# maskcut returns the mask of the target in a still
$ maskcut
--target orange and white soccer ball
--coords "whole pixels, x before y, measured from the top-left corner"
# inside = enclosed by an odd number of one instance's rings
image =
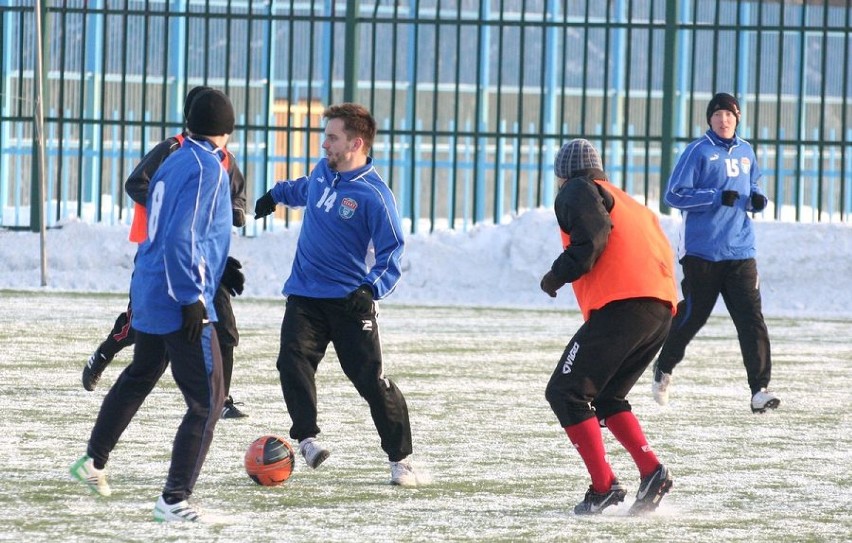
[[[273,435],[266,435],[255,440],[248,448],[245,454],[244,463],[247,474],[256,484],[264,486],[276,486],[282,484],[291,476],[295,461],[295,453],[289,442],[281,437]]]

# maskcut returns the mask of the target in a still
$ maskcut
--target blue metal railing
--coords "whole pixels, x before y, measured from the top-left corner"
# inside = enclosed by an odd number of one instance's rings
[[[745,115],[741,133],[755,145],[776,220],[848,221],[852,191],[852,128],[849,124],[851,10],[841,2],[761,2],[741,0],[627,0],[567,2],[510,0],[470,1],[313,0],[278,2],[219,0],[77,1],[58,2],[47,9],[47,195],[31,195],[30,180],[36,174],[32,158],[32,5],[1,4],[0,105],[0,226],[31,227],[29,208],[33,197],[45,201],[48,226],[75,216],[108,223],[127,222],[130,205],[122,190],[123,180],[148,147],[181,129],[182,98],[190,87],[201,84],[220,87],[231,96],[238,114],[238,129],[231,145],[248,180],[250,202],[277,180],[305,170],[318,158],[322,107],[348,96],[371,107],[381,127],[374,151],[377,166],[393,190],[411,229],[466,228],[479,222],[498,222],[528,209],[551,204],[553,196],[552,159],[559,146],[571,137],[587,137],[599,146],[611,179],[655,208],[667,175],[663,141],[676,151],[704,130],[704,105],[716,90],[738,95]],[[662,86],[664,66],[673,66],[675,86],[670,100]],[[666,58],[662,44],[670,31],[675,39],[672,58]],[[350,55],[343,36],[357,44]],[[663,127],[670,123],[675,132],[667,136]]]

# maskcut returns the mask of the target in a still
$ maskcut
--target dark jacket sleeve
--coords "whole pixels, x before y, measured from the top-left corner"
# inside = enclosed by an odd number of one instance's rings
[[[175,138],[171,137],[159,143],[150,151],[144,156],[125,182],[125,190],[133,201],[144,206],[147,202],[148,190],[151,178],[162,163],[169,155],[180,147],[179,143]]]
[[[229,151],[227,151],[229,155],[228,170],[230,181],[231,198],[233,215],[233,227],[243,227],[245,224],[246,205],[245,178],[238,165],[235,156]]]
[[[608,210],[612,209],[614,200],[611,195],[588,178],[576,178],[567,181],[558,194],[555,201],[555,212],[560,228],[570,236],[570,244],[554,262],[551,269],[557,278],[572,283],[590,270],[606,247],[612,228],[612,223]]]

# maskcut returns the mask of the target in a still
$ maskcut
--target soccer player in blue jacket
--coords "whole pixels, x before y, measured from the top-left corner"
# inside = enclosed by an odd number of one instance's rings
[[[218,90],[210,90],[194,99],[187,124],[190,133],[184,145],[165,160],[152,177],[146,207],[148,211],[147,238],[139,247],[131,284],[131,294],[136,341],[133,359],[121,374],[105,397],[87,447],[87,453],[71,466],[71,474],[104,497],[111,494],[103,468],[120,437],[169,364],[174,378],[185,399],[187,410],[174,438],[170,467],[164,488],[154,508],[154,519],[160,521],[196,521],[199,516],[188,503],[211,443],[224,401],[222,362],[214,323],[217,319],[213,299],[224,269],[230,243],[232,213],[228,174],[221,161],[229,135],[234,129],[234,112],[229,98]]]
[[[243,292],[245,278],[241,270],[241,262],[229,256],[214,302],[219,320],[215,323],[223,361],[225,403],[222,412],[222,418],[241,418],[246,416],[236,405],[230,394],[230,387],[233,370],[234,350],[239,342],[239,334],[230,298]],[[167,157],[182,146],[187,134],[183,132],[159,143],[144,156],[125,182],[126,192],[136,204],[134,219],[131,229],[131,241],[140,242],[144,239],[144,234],[135,234],[136,222],[141,220],[141,227],[148,223],[144,207],[147,201],[151,177]],[[128,303],[127,309],[117,316],[112,331],[90,356],[83,368],[82,375],[83,387],[89,391],[94,390],[103,372],[121,350],[135,343],[135,335],[132,325],[132,304]],[[245,180],[234,155],[224,148],[222,159],[229,176],[233,215],[233,226],[239,228],[245,225],[245,211],[246,207]],[[184,103],[184,120],[188,119],[190,108],[195,97],[212,89],[206,86],[196,86],[187,93]]]
[[[686,346],[706,322],[720,293],[736,327],[751,394],[751,408],[754,414],[777,408],[781,401],[767,389],[771,375],[770,341],[762,312],[752,221],[747,213],[763,211],[769,201],[757,185],[761,175],[752,146],[735,134],[741,115],[737,99],[728,93],[717,93],[709,103],[706,112],[709,129],[704,136],[690,143],[683,152],[670,177],[664,199],[671,207],[681,210],[682,222],[678,252],[683,271],[682,292],[684,299],[680,302],[667,339],[655,364],[652,392],[656,401],[664,406],[668,401],[673,369],[684,357]]]
[[[368,154],[376,134],[376,123],[367,109],[357,104],[344,103],[327,108],[323,115],[327,121],[323,146],[326,157],[320,160],[308,176],[278,183],[256,202],[255,219],[273,213],[277,204],[304,208],[304,215],[291,272],[283,288],[287,301],[281,329],[280,350],[277,362],[283,394],[292,423],[290,437],[299,441],[300,451],[310,467],[317,468],[331,454],[315,440],[318,433],[315,373],[329,343],[333,344],[344,372],[368,404],[384,450],[390,461],[392,485],[415,486],[418,479],[407,458],[413,452],[407,403],[397,386],[384,375],[375,300],[382,299],[392,292],[400,279],[400,265],[404,244],[401,224],[393,194],[376,171]]]

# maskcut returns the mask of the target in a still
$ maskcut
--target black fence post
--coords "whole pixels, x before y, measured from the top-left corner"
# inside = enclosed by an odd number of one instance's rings
[[[357,34],[358,30],[357,18],[360,10],[360,0],[347,0],[344,47],[345,47],[344,70],[344,81],[343,102],[353,102],[355,99],[355,93],[357,86],[357,73],[358,49],[359,42]]]
[[[677,38],[678,0],[666,0],[666,22],[664,44],[663,77],[663,88],[661,142],[660,177],[660,196],[659,205],[661,213],[670,214],[671,210],[664,200],[670,173],[672,168],[674,151],[675,113],[676,102],[675,91],[675,67],[677,59]]]
[[[45,166],[44,131],[44,101],[46,84],[44,80],[45,64],[47,53],[46,11],[42,2],[36,2],[34,6],[35,14],[35,21],[38,27],[33,38],[36,42],[36,60],[34,72],[33,99],[33,138],[32,173],[30,181],[30,228],[32,232],[40,232],[44,223],[44,177],[46,175]]]

